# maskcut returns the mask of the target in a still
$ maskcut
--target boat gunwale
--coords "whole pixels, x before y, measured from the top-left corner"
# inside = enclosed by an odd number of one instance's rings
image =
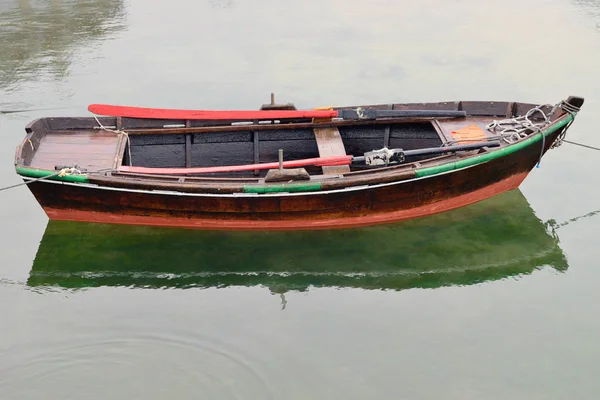
[[[556,119],[539,134],[533,133],[519,141],[499,149],[480,154],[475,154],[469,157],[465,157],[462,161],[472,161],[465,163],[455,162],[440,165],[444,168],[433,171],[436,167],[423,168],[424,173],[418,174],[419,169],[415,170],[414,176],[403,179],[392,179],[392,181],[372,184],[365,183],[353,186],[346,185],[340,188],[322,190],[322,185],[318,188],[314,184],[323,182],[311,181],[315,190],[299,191],[286,191],[286,187],[290,189],[299,186],[297,182],[293,184],[284,184],[278,183],[279,190],[273,191],[268,190],[260,191],[260,187],[268,187],[268,184],[256,185],[245,185],[255,187],[253,191],[241,191],[225,193],[206,193],[159,189],[151,190],[112,186],[108,184],[101,184],[90,182],[85,175],[68,175],[59,179],[48,180],[46,183],[86,186],[97,189],[129,192],[136,193],[202,197],[249,197],[262,196],[266,197],[291,196],[323,195],[362,190],[367,190],[407,183],[458,172],[471,168],[525,149],[541,140],[542,136],[546,137],[554,133],[558,130],[567,127],[570,122],[574,120],[576,113],[565,113]],[[397,178],[394,174],[389,174],[389,178]],[[21,174],[25,180],[31,180],[31,177],[26,177]],[[135,183],[130,180],[125,182],[131,184]],[[117,180],[113,178],[113,182],[117,184]],[[86,181],[80,180],[84,177]]]
[[[355,171],[338,175],[328,176],[315,176],[308,182],[325,182],[334,179],[345,179],[348,184],[352,183],[349,178],[354,178],[358,175],[367,175],[374,180],[382,176],[389,177],[390,173],[401,175],[409,171],[429,171],[431,176],[436,168],[457,170],[452,165],[463,162],[469,165],[477,165],[478,161],[474,163],[468,161],[481,156],[482,150],[474,150],[460,156],[455,153],[448,155],[444,155],[407,164],[391,165],[386,167]],[[181,187],[190,186],[190,181],[195,184],[207,182],[213,183],[222,182],[222,189],[241,183],[257,184],[248,186],[269,186],[262,178],[197,177],[186,177],[181,183],[181,176],[175,176],[167,174],[142,174],[129,177],[116,169],[102,173],[107,181],[113,180],[117,178],[144,180],[149,183],[154,179],[154,183],[164,183],[166,179],[172,179],[177,181]],[[42,178],[46,175],[54,174],[57,172],[24,165],[23,148],[38,134],[38,141],[49,132],[57,134],[64,133],[72,134],[76,131],[82,129],[62,130],[49,129],[48,118],[39,118],[30,122],[26,128],[27,134],[17,149],[15,156],[15,165],[18,174],[24,177]],[[426,117],[424,118],[388,118],[379,120],[361,121],[334,121],[351,125],[387,124],[396,123],[427,122],[432,122],[438,119]],[[229,131],[240,128],[281,129],[279,128],[294,129],[298,124],[272,124],[206,127],[196,127],[184,129],[207,129],[224,128]],[[526,137],[515,142],[496,149],[483,149],[483,155],[492,156],[501,151],[506,151],[516,145],[540,136],[535,131]],[[575,117],[576,113],[572,114],[563,111],[543,131],[545,136],[554,131],[554,127],[562,121],[569,118],[565,125]],[[55,176],[49,179],[60,181],[85,183],[89,181],[88,174],[78,175]],[[306,123],[310,127],[321,127],[323,123]],[[114,167],[118,167],[119,154],[116,154]],[[439,162],[446,158],[454,160],[445,163]],[[33,129],[36,124],[41,125],[39,130]],[[527,103],[508,103],[514,106]],[[90,173],[89,175],[97,178],[98,174]],[[78,120],[88,120],[93,118],[78,118]],[[118,146],[124,152],[126,146]],[[430,166],[425,164],[433,163],[439,164]],[[167,128],[171,131],[178,128]],[[462,118],[446,118],[450,119],[464,119]],[[30,145],[35,153],[33,144]],[[104,120],[112,117],[103,117]],[[421,103],[409,103],[408,105]],[[120,138],[120,142],[126,142]]]

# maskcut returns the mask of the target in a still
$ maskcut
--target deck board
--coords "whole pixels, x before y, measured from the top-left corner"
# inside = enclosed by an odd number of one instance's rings
[[[114,165],[118,147],[120,135],[113,133],[94,130],[80,131],[75,134],[54,133],[51,131],[41,139],[40,143],[31,161],[30,166],[36,168],[54,170],[56,165],[76,165],[89,171],[112,168]]]
[[[316,139],[320,157],[341,156],[346,155],[346,151],[341,136],[337,127],[331,127],[327,128],[314,128],[314,134]],[[322,167],[324,174],[341,174],[350,172],[349,166],[345,165],[343,166],[328,166]]]
[[[452,141],[455,139],[452,134],[452,130],[458,130],[467,127],[471,125],[476,125],[484,132],[486,137],[494,136],[488,131],[485,127],[495,119],[492,117],[477,117],[475,118],[470,118],[466,120],[438,120],[437,122],[446,141]]]

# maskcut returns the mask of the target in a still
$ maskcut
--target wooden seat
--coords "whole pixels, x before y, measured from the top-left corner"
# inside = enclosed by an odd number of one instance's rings
[[[329,127],[325,128],[314,128],[314,133],[317,143],[320,157],[339,156],[347,155],[345,149],[341,136],[337,127]],[[322,166],[323,174],[341,174],[350,172],[350,168],[346,165],[341,166]]]

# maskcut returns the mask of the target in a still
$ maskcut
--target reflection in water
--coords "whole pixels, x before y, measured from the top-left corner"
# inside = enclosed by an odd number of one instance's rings
[[[192,287],[265,286],[275,293],[284,293],[291,290],[303,291],[310,287],[346,287],[400,290],[410,288],[431,288],[454,285],[467,285],[530,273],[543,266],[550,266],[562,272],[569,266],[555,236],[549,234],[544,225],[535,215],[520,191],[513,191],[472,206],[428,218],[387,226],[343,231],[236,233],[62,222],[49,222],[36,256],[28,281],[29,286],[58,286],[68,288],[112,286],[187,288]]]
[[[211,8],[222,9],[226,9],[231,8],[235,5],[235,0],[209,0],[209,5],[210,3]]]
[[[600,0],[572,0],[575,5],[592,18],[596,25],[596,28],[600,30]]]
[[[60,79],[68,75],[72,54],[76,47],[87,45],[94,40],[100,39],[123,28],[125,23],[123,0],[55,0],[48,2],[40,2],[25,0],[6,0],[0,3],[0,40],[2,47],[0,54],[0,88],[6,88],[19,82],[29,82],[36,79],[41,74],[49,75],[53,78]]]

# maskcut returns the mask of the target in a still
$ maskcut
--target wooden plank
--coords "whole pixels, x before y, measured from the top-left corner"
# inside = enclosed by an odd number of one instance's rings
[[[348,121],[349,120],[313,123],[311,122],[299,123],[264,124],[250,125],[224,126],[180,128],[140,129],[135,129],[127,131],[130,136],[137,135],[169,135],[191,133],[204,133],[242,131],[256,131],[291,130],[333,127],[379,125],[415,123],[423,123],[432,121],[434,117],[420,117],[418,118],[389,118],[374,120],[354,121],[356,120]],[[444,118],[438,117],[438,120],[454,120],[457,118]],[[463,121],[466,119],[462,118],[459,120]],[[68,131],[58,131],[61,132],[70,132]]]
[[[387,126],[386,126],[384,134],[384,140],[383,145],[384,147],[388,147],[389,146],[390,132],[391,129],[389,125]]]
[[[483,116],[502,117],[506,117],[509,103],[504,101],[498,102],[488,101],[490,102],[482,101],[461,101],[459,109],[467,112],[468,115],[473,116]]]
[[[254,154],[254,164],[259,164],[260,160],[260,150],[259,145],[260,147],[259,138],[259,132],[255,131],[253,133]],[[259,169],[255,169],[254,171],[254,175],[257,176],[261,173]]]
[[[392,109],[395,110],[430,110],[453,111],[459,111],[459,102],[437,102],[433,103],[411,103],[397,104],[393,104]]]
[[[186,134],[185,137],[185,156],[186,160],[185,164],[186,168],[190,168],[191,167],[192,159],[192,148],[191,150],[192,142],[192,134]],[[189,120],[186,120],[186,122],[185,126],[189,128],[191,125]]]
[[[464,128],[471,125],[476,125],[480,128],[485,132],[487,136],[494,136],[489,132],[487,131],[486,126],[493,121],[493,117],[478,117],[476,118],[470,118],[464,121],[438,121],[440,127],[445,137],[446,137],[450,140],[454,140],[452,135],[452,131]]]
[[[117,160],[120,148],[123,141],[121,135],[109,132],[95,131],[84,131],[77,134],[55,134],[52,131],[42,138],[31,160],[30,165],[34,167],[54,169],[54,165],[77,165],[88,170],[108,169],[113,168]]]
[[[319,152],[320,157],[344,156],[346,153],[343,142],[338,129],[335,126],[330,128],[315,128],[314,132]],[[326,166],[322,167],[324,174],[341,174],[349,172],[351,171],[348,165],[344,165],[340,166]]]
[[[99,128],[98,122],[94,118],[84,117],[50,117],[42,119],[46,125],[48,130],[54,130],[65,129],[69,130],[76,129],[90,129]],[[98,119],[103,126],[108,127],[112,126],[116,128],[116,118],[110,117],[98,117]]]
[[[125,134],[121,134],[119,143],[118,143],[114,161],[113,166],[116,169],[123,164],[123,160],[125,156],[125,152],[127,151],[128,141],[128,139]],[[129,163],[131,163],[131,160],[129,160]]]
[[[435,120],[431,122],[436,131],[442,143],[443,144],[451,140],[452,140],[452,138],[447,136],[446,135],[443,130],[438,121],[436,120]]]

